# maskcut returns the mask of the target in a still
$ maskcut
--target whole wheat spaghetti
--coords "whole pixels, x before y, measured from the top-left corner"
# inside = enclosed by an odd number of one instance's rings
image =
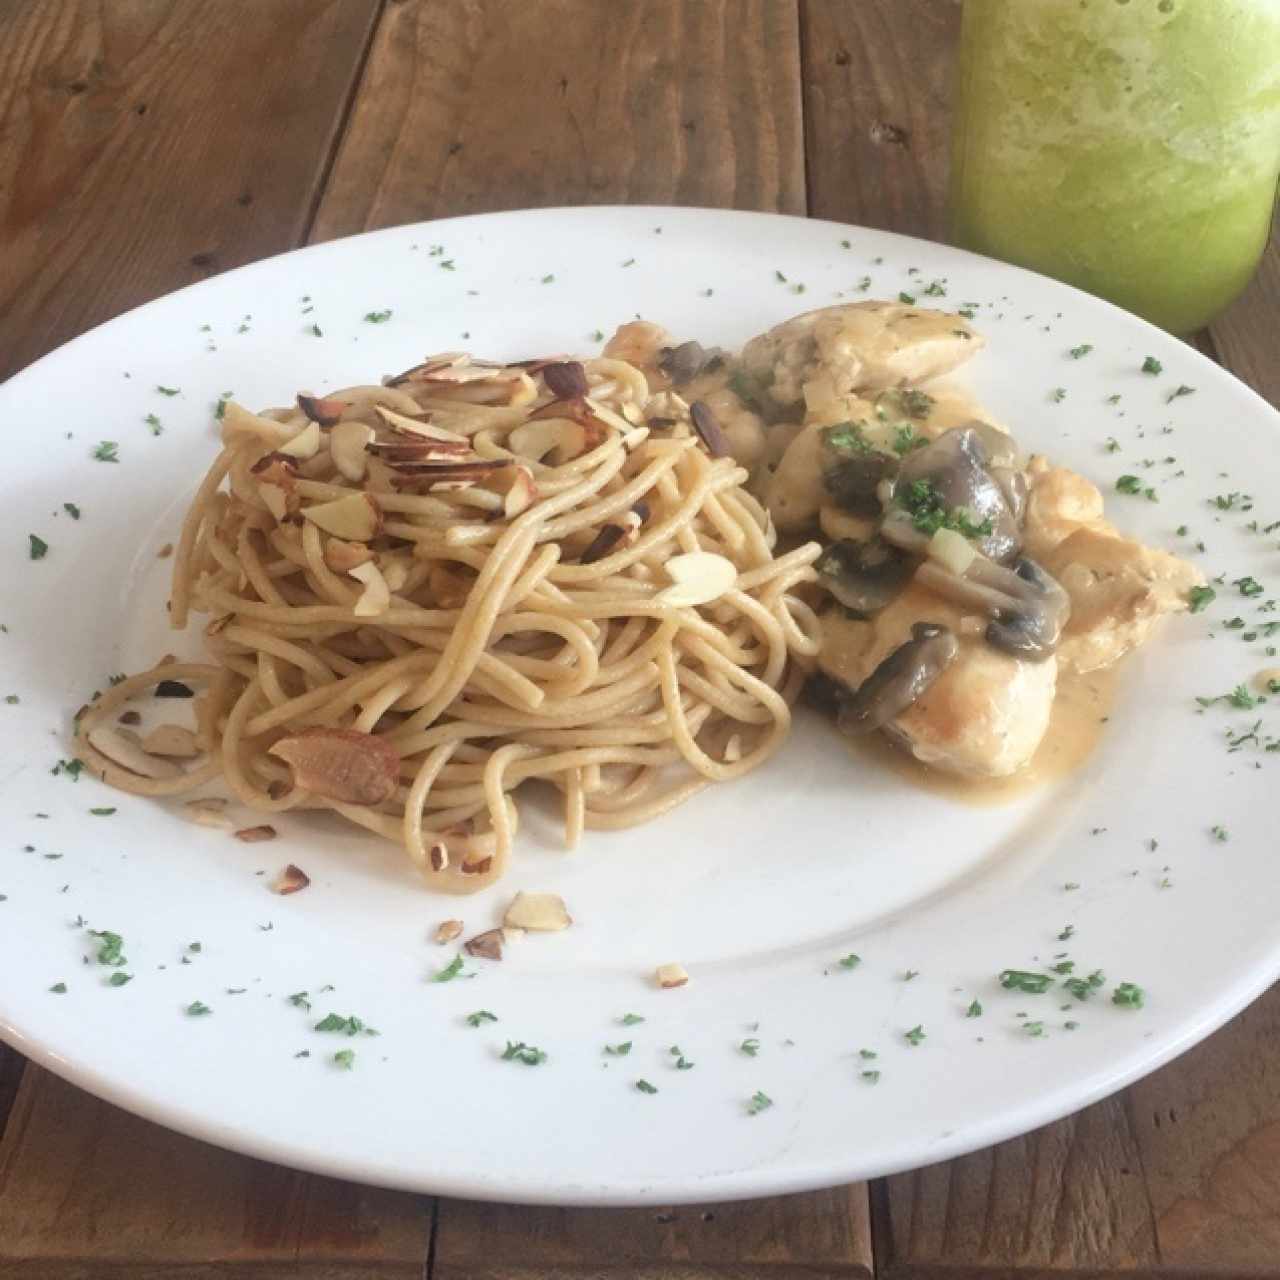
[[[230,402],[222,419],[223,447],[192,502],[175,556],[170,616],[175,629],[204,614],[208,663],[166,664],[120,682],[94,701],[77,722],[78,750],[89,768],[111,784],[142,795],[177,795],[220,778],[241,803],[265,813],[322,807],[402,845],[432,886],[465,893],[496,881],[508,862],[518,825],[517,790],[530,781],[558,791],[571,847],[585,829],[624,828],[659,816],[713,782],[742,777],[778,751],[790,728],[790,703],[819,644],[818,621],[796,590],[813,579],[814,544],[774,557],[772,526],[704,411],[667,392],[651,397],[643,372],[619,359],[556,360],[500,365],[446,353],[379,385],[357,386],[256,415]],[[195,689],[197,759],[153,768],[136,739],[115,726],[121,709],[168,679]]]

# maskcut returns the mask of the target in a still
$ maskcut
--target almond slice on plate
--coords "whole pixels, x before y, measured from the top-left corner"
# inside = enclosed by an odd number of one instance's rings
[[[689,982],[689,975],[681,964],[672,963],[658,966],[655,972],[655,980],[658,986],[663,989],[672,989],[684,986]]]
[[[448,919],[441,922],[435,930],[434,939],[437,944],[445,944],[457,938],[463,932],[464,922],[458,919]]]
[[[494,928],[477,935],[463,944],[463,949],[469,954],[476,957],[499,961],[503,958],[504,935],[502,928]]]
[[[725,557],[709,552],[694,552],[674,556],[665,563],[664,568],[674,584],[658,592],[654,599],[659,603],[675,607],[689,607],[709,603],[717,599],[734,586],[738,575],[736,566]]]
[[[439,442],[468,445],[469,441],[466,436],[432,425],[429,420],[410,417],[380,405],[375,407],[380,418],[388,428],[397,433]]]
[[[234,825],[225,812],[227,800],[218,798],[204,798],[185,802],[183,806],[183,815],[194,824],[230,831]]]
[[[278,834],[275,828],[267,823],[256,826],[240,829],[235,832],[235,838],[245,843],[254,843],[270,841],[276,839]]]
[[[278,447],[278,452],[288,457],[306,460],[314,457],[319,452],[322,439],[320,425],[312,420],[300,433]]]
[[[363,422],[350,421],[336,424],[329,435],[329,446],[330,456],[338,472],[347,479],[358,482],[364,478],[368,464],[367,446],[376,438],[373,429]]]
[[[295,864],[289,863],[277,880],[273,890],[280,895],[288,895],[301,891],[311,884],[310,877]]]
[[[381,509],[371,496],[361,491],[342,498],[304,508],[301,514],[326,532],[347,541],[366,542],[375,536],[381,527],[382,517]]]
[[[561,931],[573,923],[562,899],[553,893],[519,891],[504,914],[503,924],[510,927],[536,931]]]
[[[399,778],[399,753],[384,738],[354,730],[318,727],[279,739],[267,750],[290,765],[296,787],[322,797],[348,804],[375,805],[383,803],[395,794]]]
[[[322,427],[328,428],[336,425],[347,407],[347,403],[337,399],[317,397],[307,393],[299,393],[296,398],[299,407],[309,420],[317,423]]]

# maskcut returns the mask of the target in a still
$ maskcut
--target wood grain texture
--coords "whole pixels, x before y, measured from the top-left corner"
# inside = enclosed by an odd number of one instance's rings
[[[25,1066],[25,1060],[15,1051],[0,1042],[0,1139],[3,1138],[7,1121]]]
[[[355,110],[315,223],[315,238],[324,239],[369,228],[435,217],[514,207],[625,202],[723,206],[802,213],[805,205],[796,0],[631,0],[627,4],[574,0],[400,0],[389,5],[375,41]]]
[[[98,322],[179,286],[294,246],[304,235],[381,0],[50,0],[7,0],[0,13],[0,379]]]
[[[719,1206],[624,1210],[545,1210],[441,1200],[432,1280],[552,1280],[559,1277],[625,1276],[629,1280],[816,1280],[871,1276],[872,1270],[865,1187],[857,1186],[816,1193]]]
[[[949,139],[951,66],[959,28],[959,0],[802,0],[803,80],[809,214],[934,239],[945,239],[945,204]]]
[[[1276,337],[1280,323],[1280,224],[1277,224],[1258,274],[1245,293],[1210,329],[1216,349],[1224,365],[1250,385],[1274,406],[1280,407],[1280,340]]]
[[[0,1149],[0,1276],[64,1280],[103,1276],[148,1280],[226,1275],[228,1266],[267,1280],[302,1275],[330,1280],[423,1276],[428,1252],[432,1209],[430,1200],[302,1174],[220,1150],[177,1135],[105,1104],[38,1068],[28,1067]]]

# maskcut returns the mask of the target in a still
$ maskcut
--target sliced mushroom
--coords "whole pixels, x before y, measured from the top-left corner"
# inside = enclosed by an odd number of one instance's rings
[[[672,347],[664,347],[659,351],[658,366],[674,385],[678,386],[691,381],[698,376],[711,361],[715,359],[719,353],[705,349],[698,341],[691,340]]]
[[[984,555],[1001,564],[1014,560],[1022,547],[1018,520],[1001,486],[990,472],[991,459],[982,434],[982,430],[994,431],[979,424],[946,432],[926,447],[909,455],[902,464],[897,483],[897,493],[911,492],[911,486],[928,485],[946,512],[963,511],[975,526],[990,522],[991,531],[976,537],[975,542]]]
[[[815,564],[820,584],[845,607],[863,616],[875,613],[893,600],[911,576],[916,562],[899,548],[878,537],[867,541],[841,540],[829,546]]]
[[[845,457],[823,471],[823,483],[827,492],[838,507],[852,514],[872,517],[882,512],[881,487],[885,481],[891,481],[898,471],[898,460],[890,455],[870,450]]]
[[[912,638],[892,651],[857,689],[841,697],[837,719],[840,730],[851,737],[870,732],[882,727],[913,705],[951,664],[959,654],[959,642],[948,627],[928,622],[913,624]]]
[[[1070,614],[1070,598],[1060,584],[1037,563],[1023,556],[1013,567],[1000,566],[978,555],[962,576],[948,572],[936,563],[927,563],[918,570],[915,580],[947,599],[984,610],[991,619],[985,631],[986,642],[1018,659],[1037,662],[1045,661],[1054,653]]]

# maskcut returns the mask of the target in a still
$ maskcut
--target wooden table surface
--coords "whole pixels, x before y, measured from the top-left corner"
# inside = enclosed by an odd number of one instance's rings
[[[0,379],[96,323],[178,287],[291,247],[391,224],[501,208],[608,202],[727,206],[816,216],[941,238],[951,64],[959,13],[955,0],[26,0],[0,0]],[[176,1136],[97,1101],[0,1047],[0,1277],[258,1278],[471,1277],[778,1277],[1249,1276],[1280,1277],[1280,990],[1274,990],[1201,1047],[1120,1095],[1026,1137],[923,1171],[819,1193],[710,1208],[592,1212],[489,1206],[376,1190],[277,1168]],[[1280,402],[1280,252],[1274,243],[1258,282],[1197,344],[1273,401]]]

